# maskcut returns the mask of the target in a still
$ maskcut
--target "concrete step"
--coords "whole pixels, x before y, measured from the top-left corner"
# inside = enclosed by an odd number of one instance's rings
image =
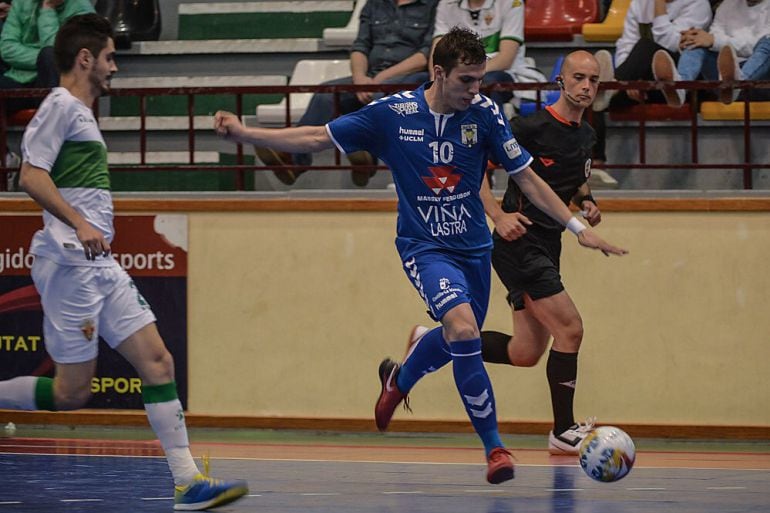
[[[353,9],[353,1],[271,1],[192,3],[179,5],[178,36],[179,40],[275,38],[322,38],[324,29],[328,27],[343,27],[348,23]]]
[[[183,151],[154,151],[145,153],[145,162],[148,164],[189,164],[189,152]],[[129,165],[140,164],[141,160],[141,156],[140,152],[108,152],[108,163],[111,165]],[[195,163],[204,164],[220,163],[220,154],[215,151],[196,151],[194,154]]]
[[[199,40],[145,41],[135,42],[130,50],[126,50],[121,54],[161,55],[220,54],[224,55],[245,53],[249,54],[258,53],[272,54],[277,53],[313,53],[326,49],[322,38],[253,38],[247,39],[239,38],[237,39],[217,39]]]
[[[282,86],[287,84],[288,78],[283,75],[245,75],[243,76],[168,76],[117,78],[112,81],[113,88],[178,87],[265,86]],[[168,95],[164,96],[146,96],[146,113],[152,116],[186,116],[188,108],[186,95]],[[211,115],[218,110],[228,110],[233,111],[237,108],[235,95],[225,94],[223,95],[196,95],[194,102],[194,111],[196,115]],[[110,96],[108,115],[113,116],[138,116],[140,111],[139,106],[139,97],[125,96]],[[243,112],[255,112],[257,105],[274,104],[284,99],[282,94],[243,95]]]

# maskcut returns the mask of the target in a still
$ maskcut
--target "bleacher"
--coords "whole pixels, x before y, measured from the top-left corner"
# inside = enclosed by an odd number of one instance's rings
[[[312,85],[347,73],[348,46],[355,36],[360,3],[349,0],[309,0],[225,2],[170,0],[161,2],[163,28],[159,41],[135,41],[130,49],[118,51],[119,73],[113,81],[113,88],[285,85]],[[597,0],[539,0],[527,2],[526,48],[540,70],[550,77],[559,58],[575,48],[611,49],[629,0],[614,0],[607,18],[600,22]],[[150,96],[146,97],[147,162],[189,164],[187,96]],[[742,102],[728,106],[705,103],[701,114],[699,162],[724,162],[727,154],[733,162],[743,162]],[[125,164],[138,162],[139,100],[135,97],[115,96],[99,101],[100,122],[111,153],[111,162]],[[230,173],[165,171],[134,173],[115,173],[117,190],[208,189],[230,189],[236,187]],[[218,109],[235,110],[235,95],[197,95],[194,102],[195,163],[235,163],[234,145],[219,141],[212,133],[210,116]],[[649,111],[645,120],[648,153],[653,146],[656,163],[690,162],[689,114],[675,119]],[[638,116],[610,116],[607,146],[609,164],[639,163]],[[243,110],[247,124],[283,125],[285,99],[279,94],[244,95]],[[669,174],[687,179],[657,181],[667,187],[675,182],[694,187],[715,183],[726,188],[739,188],[738,171],[725,171],[723,180],[714,180],[712,171],[665,171],[641,170],[642,175],[651,177]],[[353,189],[346,170],[305,173],[293,188],[310,189]],[[752,105],[752,134],[757,140],[770,134],[768,104]],[[246,186],[257,190],[287,190],[268,171],[249,174]],[[623,188],[650,187],[655,180],[635,180],[635,170],[615,170]],[[291,121],[297,121],[310,97],[309,93],[292,94]],[[754,162],[770,162],[768,145],[753,144],[751,157]],[[389,172],[380,172],[371,180],[369,188],[385,188],[390,181]],[[334,165],[334,153],[329,150],[315,159],[317,165]],[[10,129],[9,148],[18,148],[19,129]],[[245,148],[245,163],[256,163],[251,148]],[[764,184],[766,171],[755,171],[757,185]]]

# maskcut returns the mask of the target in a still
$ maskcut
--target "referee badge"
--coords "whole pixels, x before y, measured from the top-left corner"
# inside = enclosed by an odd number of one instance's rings
[[[461,143],[465,146],[470,147],[478,142],[477,125],[475,124],[466,124],[461,126]]]

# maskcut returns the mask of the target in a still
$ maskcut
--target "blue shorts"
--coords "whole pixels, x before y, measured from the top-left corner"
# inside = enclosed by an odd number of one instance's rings
[[[440,321],[448,311],[459,304],[469,303],[474,313],[478,327],[482,327],[488,308],[491,283],[491,272],[490,251],[478,256],[455,255],[444,251],[424,251],[403,260],[404,271],[428,307],[428,313],[435,321]]]

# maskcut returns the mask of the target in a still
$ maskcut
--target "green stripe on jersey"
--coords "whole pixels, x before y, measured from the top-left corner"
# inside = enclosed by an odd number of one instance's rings
[[[498,31],[483,38],[484,47],[487,54],[498,52],[500,48],[500,43],[501,39],[500,37],[501,33]]]
[[[161,385],[142,385],[142,392],[143,402],[146,404],[160,403],[167,402],[177,399],[177,392],[176,383],[173,381],[169,383]]]
[[[65,141],[51,171],[51,176],[57,188],[75,188],[110,189],[110,179],[107,164],[107,149],[101,141]]]

